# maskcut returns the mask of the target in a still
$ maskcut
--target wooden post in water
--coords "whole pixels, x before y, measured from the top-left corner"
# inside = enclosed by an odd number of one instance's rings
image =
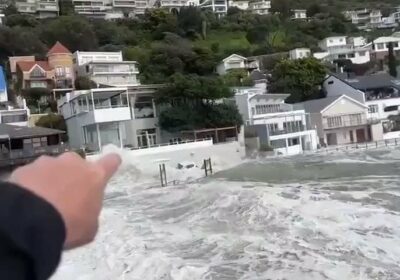
[[[160,174],[161,186],[163,187],[167,186],[167,182],[166,171],[165,164],[163,163],[159,165]]]
[[[211,160],[211,158],[207,159],[204,159],[204,166],[206,178],[210,173],[211,175],[213,172]]]

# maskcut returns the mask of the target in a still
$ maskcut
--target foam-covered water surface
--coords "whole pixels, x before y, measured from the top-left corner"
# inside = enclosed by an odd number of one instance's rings
[[[101,228],[95,243],[67,253],[58,272],[53,279],[95,280],[122,279],[334,279],[400,279],[400,150],[388,149],[355,153],[330,155],[310,155],[281,159],[250,161],[229,170],[220,172],[212,177],[195,182],[162,188],[157,186],[159,178],[144,173],[139,164],[125,164],[111,183],[107,191],[104,210],[101,217]],[[192,179],[201,174],[201,170],[184,170],[178,176]]]

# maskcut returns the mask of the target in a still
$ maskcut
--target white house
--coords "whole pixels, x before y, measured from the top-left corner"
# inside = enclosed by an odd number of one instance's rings
[[[311,57],[311,50],[308,48],[297,48],[290,51],[289,54],[290,59],[294,60],[304,58]]]
[[[249,11],[250,9],[252,13],[257,14],[263,15],[268,14],[271,8],[271,1],[263,0],[259,1],[254,1],[249,2]]]
[[[224,59],[223,59],[221,63],[217,65],[216,70],[219,75],[223,75],[227,74],[229,70],[236,69],[242,69],[248,71],[255,70],[253,69],[258,69],[259,67],[257,60],[252,60],[242,56],[235,54],[233,54],[228,57]]]
[[[375,59],[381,60],[385,58],[388,54],[389,47],[389,43],[393,43],[393,48],[396,52],[400,50],[400,37],[388,36],[390,37],[380,37],[376,39],[371,43],[372,53]]]
[[[364,8],[366,9],[361,9],[349,11],[345,11],[344,14],[350,21],[360,29],[363,30],[371,28],[375,28],[382,24],[382,14],[380,10],[372,10],[368,9]]]
[[[307,10],[305,9],[296,9],[292,10],[292,12],[293,14],[292,19],[296,20],[301,19],[307,19]]]
[[[80,148],[84,147],[90,150],[97,151],[107,144],[113,144],[120,147],[136,148],[137,147],[148,147],[159,143],[160,133],[157,123],[156,107],[153,100],[153,96],[156,89],[151,86],[139,86],[135,87],[117,87],[75,91],[68,93],[58,101],[59,112],[64,116],[67,126],[70,145],[74,148]]]
[[[363,44],[366,40],[362,37],[354,37],[348,38],[345,36],[335,36],[333,37],[329,37],[324,39],[319,42],[319,47],[325,52],[314,53],[313,56],[318,59],[327,60],[325,61],[333,62],[339,59],[346,59],[350,60],[355,64],[362,64],[367,63],[371,60],[370,53],[370,46]]]
[[[88,76],[93,81],[99,85],[118,86],[135,86],[140,84],[138,77],[139,72],[137,62],[133,61],[123,61],[122,52],[82,52],[78,51],[73,54],[74,66],[77,76]]]
[[[39,18],[44,18],[57,17],[59,14],[59,7],[58,0],[26,0],[22,1],[20,0],[16,0],[15,3],[18,12],[23,13],[31,14],[35,15]]]
[[[265,94],[262,90],[255,88],[236,88],[235,102],[244,120],[246,127],[256,131],[261,144],[267,144],[273,148],[276,154],[288,155],[299,154],[306,150],[313,150],[317,148],[318,142],[315,131],[309,127],[308,117],[304,110],[294,110],[292,106],[284,102],[289,95],[285,94]]]
[[[237,1],[230,0],[229,3],[229,7],[235,7],[241,10],[248,10],[249,6],[249,1],[245,0],[241,0]]]
[[[380,129],[383,130],[383,136],[385,139],[390,138],[391,126],[392,121],[388,118],[391,116],[400,114],[400,80],[392,78],[391,76],[386,73],[379,73],[371,75],[350,77],[345,77],[329,76],[324,83],[324,88],[328,96],[333,96],[341,93],[365,101],[365,105],[368,106],[368,118],[374,127],[377,124],[381,125]]]
[[[382,129],[379,133],[379,127],[372,127],[374,128],[378,128],[377,132],[371,128],[367,113],[368,109],[366,105],[347,95],[328,96],[325,98],[303,102],[296,105],[296,108],[303,108],[306,112],[310,114],[311,122],[311,126],[316,128],[321,145],[339,145],[353,143],[360,143],[382,139]]]
[[[27,108],[25,100],[21,98],[18,98],[17,101],[18,102],[17,106],[12,106],[8,101],[7,89],[7,85],[4,72],[2,66],[0,66],[0,123],[5,124],[17,125],[22,126],[28,126],[28,120],[30,113],[29,109]]]

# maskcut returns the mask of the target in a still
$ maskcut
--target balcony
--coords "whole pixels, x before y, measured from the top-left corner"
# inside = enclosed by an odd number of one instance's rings
[[[136,7],[136,0],[114,0],[113,2],[113,6],[115,7],[119,7],[134,8]]]
[[[360,114],[338,115],[336,116],[324,117],[322,122],[323,128],[324,129],[336,129],[340,128],[349,127],[360,126],[369,124],[369,122],[366,115],[360,113]]]
[[[53,2],[41,1],[37,6],[37,10],[40,11],[57,12],[59,11],[59,8],[57,3]]]

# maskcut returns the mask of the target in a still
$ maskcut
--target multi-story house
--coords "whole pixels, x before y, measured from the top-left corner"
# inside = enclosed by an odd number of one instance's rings
[[[320,143],[322,146],[331,145],[339,145],[353,143],[360,143],[382,139],[382,129],[379,133],[379,126],[372,127],[368,116],[368,106],[344,94],[342,95],[328,96],[322,99],[312,100],[296,104],[296,108],[303,108],[306,112],[310,114],[311,126],[316,128]]]
[[[56,44],[48,51],[47,56],[48,63],[51,68],[54,69],[54,89],[61,91],[70,90],[74,88],[75,76],[73,66],[73,62],[72,53],[64,46],[60,42],[56,42]]]
[[[138,86],[130,88],[122,87],[101,88],[95,89],[69,92],[65,96],[58,100],[58,104],[59,112],[64,116],[67,126],[70,145],[74,148],[80,148],[84,147],[90,150],[96,151],[100,150],[104,145],[113,144],[122,148],[127,148],[148,147],[156,144],[160,142],[160,132],[157,123],[156,107],[153,98],[155,90],[158,88],[154,86]]]
[[[309,120],[308,116],[304,110],[295,110],[292,105],[284,103],[289,94],[266,94],[262,89],[254,88],[235,88],[235,101],[245,123],[246,129],[255,131],[260,140],[260,144],[266,144],[272,147],[276,154],[291,155],[301,153],[306,150],[313,150],[317,148],[318,140],[316,136],[316,131],[309,126]]]
[[[0,124],[9,124],[21,126],[28,126],[28,118],[30,113],[28,108],[26,106],[26,102],[22,98],[17,99],[18,103],[16,106],[12,106],[8,100],[7,85],[6,81],[5,74],[2,67],[0,65]]]
[[[327,94],[327,96],[333,96],[341,94],[345,94],[364,103],[368,108],[367,116],[371,123],[381,125],[380,129],[383,130],[383,138],[390,138],[391,124],[390,116],[396,115],[400,114],[400,80],[396,79],[385,73],[379,73],[371,75],[349,77],[345,75],[343,76],[338,76],[330,75],[324,82],[323,87]]]
[[[57,91],[64,91],[74,89],[74,78],[72,54],[69,50],[60,43],[58,41],[49,51],[47,54],[47,60],[43,61],[36,61],[34,56],[12,57],[9,58],[12,77],[13,82],[16,83],[14,87],[18,90],[32,88],[45,88]]]
[[[382,23],[382,14],[380,10],[360,9],[357,10],[349,11],[344,12],[344,15],[355,25],[361,30],[362,30],[379,27]]]
[[[217,65],[216,70],[219,75],[223,75],[228,74],[229,70],[236,69],[242,69],[251,72],[251,71],[259,68],[258,61],[255,59],[249,59],[245,57],[235,54],[233,54],[228,57],[224,59],[223,59],[221,63]]]
[[[304,58],[311,57],[311,50],[308,48],[297,48],[290,51],[289,52],[289,58],[293,60],[300,59]]]
[[[99,85],[116,86],[135,86],[140,84],[138,77],[139,72],[137,62],[133,61],[123,61],[122,52],[80,52],[78,51],[73,54],[75,65],[76,76],[87,76],[94,82]]]
[[[15,4],[17,8],[20,13],[24,13],[36,15],[38,18],[42,18],[57,17],[59,14],[59,7],[58,0],[26,0],[24,1],[20,0],[16,0]]]
[[[249,9],[252,13],[257,14],[264,15],[269,14],[269,12],[271,8],[271,1],[263,0],[259,1],[250,1],[249,4]]]
[[[392,43],[394,51],[399,54],[400,48],[400,37],[379,37],[369,44],[372,50],[371,51],[371,55],[374,59],[379,60],[383,60],[387,55],[388,57],[389,44]]]
[[[363,41],[362,37],[356,38],[348,38],[345,36],[332,36],[324,39],[320,41],[318,45],[325,52],[314,53],[314,57],[327,61],[332,62],[336,60],[342,59],[346,59],[350,60],[353,64],[362,64],[370,62],[370,46],[366,45],[360,45]]]

